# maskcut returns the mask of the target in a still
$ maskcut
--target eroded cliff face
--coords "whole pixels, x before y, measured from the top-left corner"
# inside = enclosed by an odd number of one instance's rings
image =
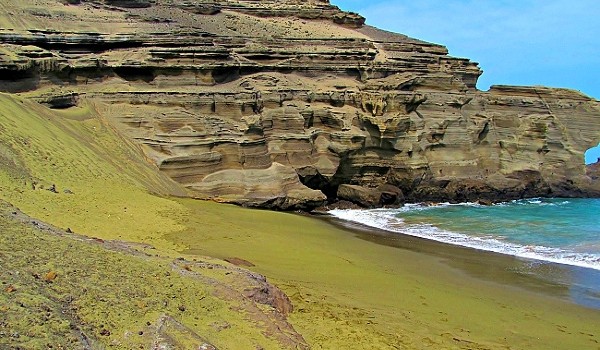
[[[21,1],[11,0],[0,3],[0,91],[23,95],[54,108],[70,108],[85,99],[95,103],[118,132],[141,147],[150,160],[171,177],[189,188],[193,196],[245,205],[284,209],[308,209],[343,198],[369,207],[408,201],[451,201],[512,199],[527,196],[600,196],[600,183],[587,175],[582,153],[600,141],[600,102],[572,90],[537,87],[494,86],[487,92],[478,91],[475,86],[481,71],[476,63],[447,55],[446,47],[365,26],[363,17],[342,11],[325,0],[253,1],[249,0],[211,1],[159,0],[115,1]]]

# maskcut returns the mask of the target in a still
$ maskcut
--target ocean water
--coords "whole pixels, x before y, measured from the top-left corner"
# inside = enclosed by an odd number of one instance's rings
[[[351,210],[333,210],[329,213],[338,218],[385,230],[456,245],[536,260],[600,270],[600,199],[543,199],[539,198],[513,201],[489,206],[484,206],[472,203],[458,204],[443,204],[431,206],[417,204],[407,205],[398,209]]]

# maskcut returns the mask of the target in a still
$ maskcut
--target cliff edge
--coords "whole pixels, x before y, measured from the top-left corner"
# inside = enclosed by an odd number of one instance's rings
[[[148,158],[163,172],[190,190],[193,197],[277,209],[310,209],[342,198],[369,207],[410,201],[447,201],[502,200],[536,196],[599,197],[600,183],[587,174],[582,154],[600,141],[600,102],[573,90],[540,87],[494,86],[486,93],[476,89],[477,78],[483,73],[476,62],[449,56],[445,47],[364,25],[364,18],[357,14],[345,12],[323,0],[252,1],[248,0],[187,1],[183,0],[47,0],[25,1],[7,0],[0,5],[0,92],[16,94],[55,109],[67,109],[89,100],[118,132],[141,147]]]
[[[599,160],[595,163],[594,163],[587,165],[587,174],[592,180],[596,180],[600,179],[600,159],[597,159]]]

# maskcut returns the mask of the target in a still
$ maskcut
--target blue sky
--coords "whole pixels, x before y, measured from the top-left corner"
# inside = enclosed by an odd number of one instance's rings
[[[485,73],[479,78],[478,89],[485,90],[495,84],[528,85],[541,85],[574,89],[600,100],[600,0],[330,0],[336,5],[345,10],[357,12],[366,17],[368,24],[428,41],[445,45],[453,56],[469,58],[479,63]],[[585,158],[588,163],[600,157],[600,147]]]

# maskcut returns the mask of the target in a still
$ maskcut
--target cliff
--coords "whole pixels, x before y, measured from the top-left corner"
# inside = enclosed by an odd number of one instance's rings
[[[600,102],[573,90],[538,87],[494,86],[487,93],[475,89],[481,71],[476,62],[449,56],[445,47],[364,25],[361,15],[344,12],[324,0],[253,1],[249,0],[186,1],[182,0],[69,0],[7,1],[0,3],[0,91],[20,95],[56,109],[68,109],[85,101],[93,104],[112,127],[142,148],[147,157],[163,172],[190,190],[191,196],[244,205],[283,209],[308,209],[343,198],[369,207],[406,201],[446,201],[497,200],[536,196],[600,196],[600,183],[587,175],[582,154],[600,141]]]
[[[600,179],[600,159],[597,159],[599,160],[595,163],[594,163],[587,165],[587,174],[592,180],[596,180]]]

